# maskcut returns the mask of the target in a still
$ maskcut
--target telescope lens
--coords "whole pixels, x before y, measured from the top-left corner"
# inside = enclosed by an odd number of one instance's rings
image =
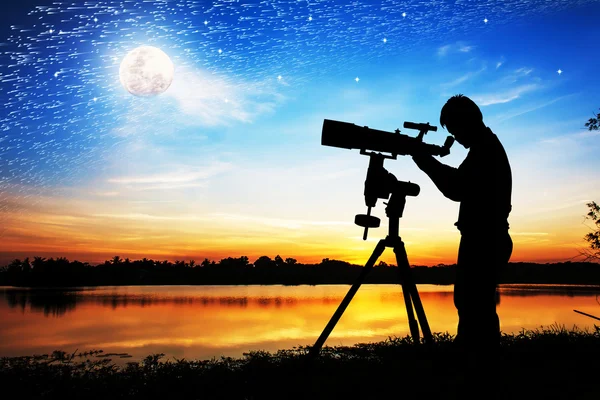
[[[357,147],[352,145],[356,140],[356,126],[355,124],[331,120],[325,119],[323,124],[321,145],[350,149]]]

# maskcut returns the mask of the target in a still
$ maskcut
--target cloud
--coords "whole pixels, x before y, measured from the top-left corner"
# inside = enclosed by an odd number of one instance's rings
[[[439,57],[443,57],[453,52],[468,53],[472,51],[476,46],[468,45],[461,41],[459,41],[452,44],[449,44],[442,46],[437,49],[437,54]]]
[[[469,72],[450,82],[441,85],[443,89],[446,89],[454,87],[459,85],[465,82],[473,77],[478,75],[482,73],[482,72],[486,70],[486,67],[482,67],[480,70],[474,71]]]
[[[179,188],[202,187],[206,187],[206,180],[214,176],[232,169],[233,167],[231,163],[217,161],[212,164],[201,166],[188,166],[184,165],[176,166],[173,170],[165,172],[134,175],[130,175],[110,178],[106,181],[112,184],[125,185],[130,189],[139,190],[170,189]]]
[[[520,232],[510,231],[510,235],[513,236],[546,236],[550,234],[546,232]]]
[[[594,131],[584,130],[586,131],[556,136],[552,138],[546,139],[541,140],[540,143],[551,144],[558,144],[562,145],[569,141],[583,139],[596,136],[600,136],[600,131]]]
[[[526,67],[522,67],[512,71],[503,77],[500,82],[503,84],[510,84],[515,83],[521,79],[531,77],[531,73],[535,70],[532,68]]]
[[[497,116],[493,119],[495,123],[504,121],[527,113],[532,112],[545,107],[561,100],[574,96],[576,93],[558,97],[554,99],[541,103],[520,108],[521,109],[511,111]]]
[[[221,222],[227,221],[238,222],[242,222],[250,224],[259,224],[272,227],[293,229],[291,230],[297,230],[307,226],[330,227],[343,227],[352,226],[353,222],[345,221],[309,220],[287,219],[243,215],[227,213],[213,213],[202,215],[187,214],[183,215],[154,215],[143,213],[98,213],[90,216],[95,217],[118,219],[141,220],[188,221]]]
[[[438,56],[444,56],[447,54],[451,47],[451,45],[446,45],[439,47],[437,53]]]
[[[176,76],[171,87],[164,94],[176,100],[179,110],[191,118],[191,122],[206,126],[227,125],[232,121],[250,123],[260,115],[274,112],[277,106],[285,101],[285,96],[278,92],[276,82],[265,81],[261,82],[232,82],[204,71],[182,67],[176,71]],[[287,83],[278,82],[285,85]]]
[[[519,98],[523,94],[537,90],[541,88],[541,86],[537,84],[526,84],[501,92],[488,93],[470,96],[478,105],[483,106],[498,104],[507,103]]]

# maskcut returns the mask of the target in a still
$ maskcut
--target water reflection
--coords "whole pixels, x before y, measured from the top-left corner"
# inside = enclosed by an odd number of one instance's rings
[[[0,327],[0,356],[30,355],[62,350],[69,352],[101,349],[106,352],[127,353],[138,359],[152,353],[162,353],[179,358],[209,358],[223,355],[237,357],[250,350],[275,350],[302,345],[312,345],[349,289],[347,285],[317,286],[173,286],[78,288],[35,290],[12,288],[0,288],[0,313],[3,323]],[[596,301],[599,287],[555,287],[536,285],[520,286],[511,285],[501,288],[502,298],[499,309],[503,332],[513,332],[556,324],[593,328],[593,320],[573,312],[574,308],[597,316],[600,306]],[[326,345],[351,345],[355,343],[385,340],[388,336],[405,336],[410,334],[400,285],[363,285],[360,289],[327,341]],[[457,320],[451,286],[419,285],[419,291],[432,331],[455,333]]]

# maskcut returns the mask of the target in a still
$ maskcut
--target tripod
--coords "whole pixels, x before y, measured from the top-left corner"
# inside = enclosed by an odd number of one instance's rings
[[[308,358],[312,359],[316,357],[340,318],[377,260],[387,247],[392,247],[396,257],[400,281],[405,302],[411,335],[415,343],[419,343],[419,323],[422,330],[425,343],[429,345],[432,341],[432,336],[416,285],[413,280],[404,244],[399,235],[399,221],[403,213],[407,195],[416,196],[420,188],[414,183],[398,181],[383,168],[383,156],[371,153],[371,161],[365,184],[366,199],[375,186],[379,191],[374,200],[371,197],[367,215],[356,215],[355,222],[365,228],[364,240],[369,227],[379,227],[379,219],[370,215],[371,204],[374,204],[377,197],[387,198],[386,191],[381,189],[381,181],[391,188],[391,195],[386,208],[386,214],[389,220],[387,237],[379,241],[358,278],[352,286],[316,342],[309,351]],[[415,320],[415,310],[419,321]],[[379,185],[372,185],[375,181]]]

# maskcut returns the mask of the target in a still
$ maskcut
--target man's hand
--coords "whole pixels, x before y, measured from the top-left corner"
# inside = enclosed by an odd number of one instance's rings
[[[412,158],[413,160],[421,170],[425,171],[426,167],[429,163],[429,161],[433,159],[433,157],[426,149],[425,144],[419,144],[416,148],[412,153]]]

